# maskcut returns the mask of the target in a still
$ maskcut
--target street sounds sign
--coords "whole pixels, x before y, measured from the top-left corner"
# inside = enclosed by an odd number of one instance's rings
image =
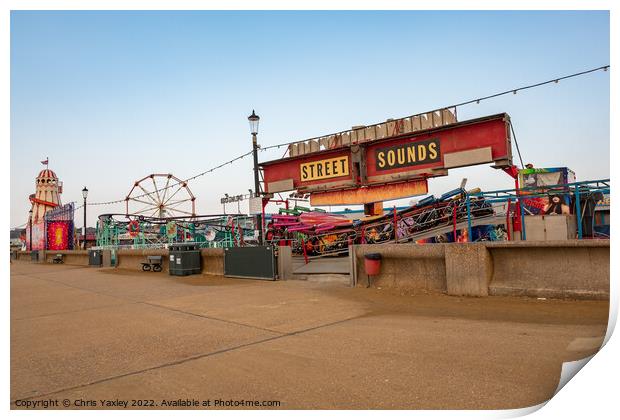
[[[308,181],[317,180],[340,177],[349,175],[349,160],[348,156],[339,156],[339,157],[303,163],[300,165],[301,181]]]
[[[440,155],[440,143],[438,138],[395,145],[388,147],[377,149],[375,152],[376,170],[379,171],[425,164],[430,163],[439,162],[441,158]]]
[[[445,125],[418,130],[410,133],[386,135],[373,140],[344,143],[331,143],[289,157],[262,163],[265,191],[270,194],[295,190],[300,193],[311,194],[311,205],[363,204],[419,195],[427,192],[427,179],[447,175],[449,169],[492,163],[494,168],[506,168],[512,165],[512,157],[510,133],[510,117],[503,113]]]

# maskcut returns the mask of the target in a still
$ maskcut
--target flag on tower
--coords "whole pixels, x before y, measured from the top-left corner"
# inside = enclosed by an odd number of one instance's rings
[[[46,159],[47,160],[41,161],[41,165],[42,164],[47,166],[49,162],[49,158],[47,156]]]

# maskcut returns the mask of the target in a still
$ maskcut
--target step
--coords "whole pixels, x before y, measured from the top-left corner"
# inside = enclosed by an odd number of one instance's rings
[[[328,284],[338,284],[346,286],[350,286],[350,276],[342,274],[303,274],[301,275],[297,274],[292,277],[296,280],[304,280],[310,282]]]

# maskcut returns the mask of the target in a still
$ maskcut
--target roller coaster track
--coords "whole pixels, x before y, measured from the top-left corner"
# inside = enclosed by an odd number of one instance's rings
[[[397,243],[401,243],[415,241],[435,237],[439,235],[453,232],[455,226],[451,223],[448,225],[440,226],[411,235],[406,237],[398,238]],[[471,219],[471,226],[506,224],[506,219],[502,216],[491,215]],[[468,224],[467,219],[459,222],[455,225],[457,230],[468,228]]]

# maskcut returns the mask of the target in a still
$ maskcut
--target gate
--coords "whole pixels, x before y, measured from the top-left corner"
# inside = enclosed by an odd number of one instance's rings
[[[257,246],[253,247],[233,247],[224,249],[224,276],[228,277],[249,278],[253,279],[274,280],[276,279],[277,270],[276,266],[273,246]]]

